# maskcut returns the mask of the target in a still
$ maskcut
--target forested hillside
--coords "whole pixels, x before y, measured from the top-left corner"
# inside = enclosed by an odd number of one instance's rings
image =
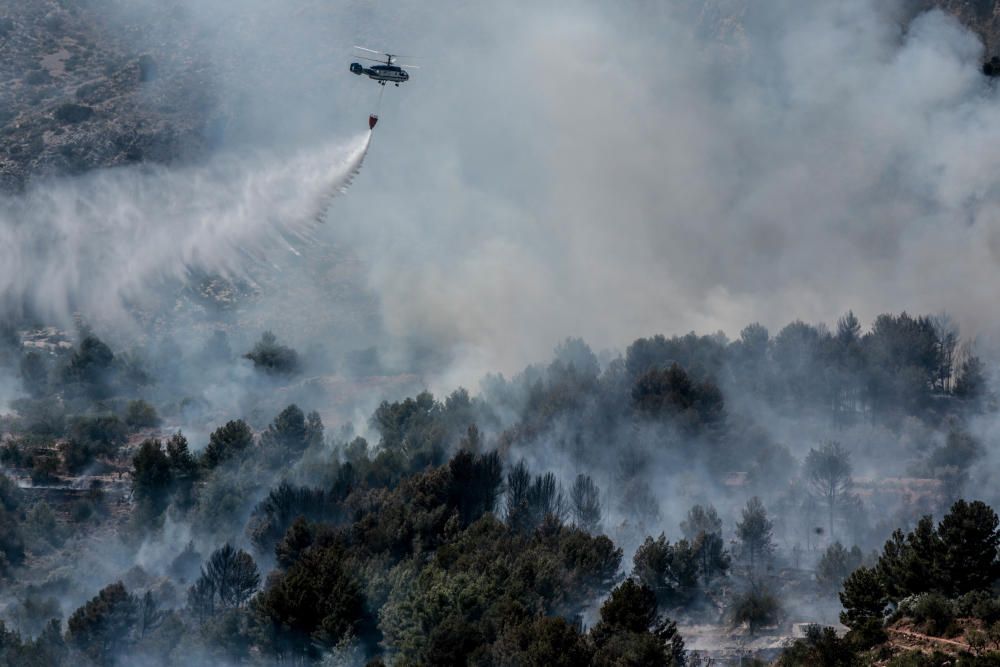
[[[7,607],[3,655],[9,664],[148,662],[386,661],[395,664],[683,664],[731,650],[684,643],[684,627],[714,625],[723,641],[789,636],[789,623],[833,623],[838,616],[851,630],[846,640],[812,634],[781,659],[786,664],[812,664],[814,651],[888,650],[883,609],[944,634],[965,631],[953,619],[980,618],[985,638],[994,619],[997,518],[986,504],[959,500],[970,494],[994,503],[981,424],[996,413],[982,362],[964,346],[948,320],[902,315],[879,316],[868,331],[849,313],[831,330],[794,321],[774,335],[755,323],[730,342],[723,335],[639,338],[620,356],[600,360],[581,339],[566,339],[547,365],[531,366],[513,378],[489,376],[475,395],[461,389],[440,398],[424,393],[378,406],[367,424],[326,432],[320,415],[292,404],[272,418],[234,414],[197,442],[164,426],[194,407],[157,392],[158,378],[183,356],[161,366],[142,349],[119,353],[85,330],[71,347],[29,348],[16,330],[5,336],[4,363],[30,391],[4,423],[2,545]],[[280,388],[305,370],[297,352],[267,334],[241,360],[218,335],[198,353],[204,368],[249,363],[265,387]]]

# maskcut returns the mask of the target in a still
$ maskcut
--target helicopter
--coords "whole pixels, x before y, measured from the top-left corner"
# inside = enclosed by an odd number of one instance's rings
[[[394,63],[399,56],[374,50],[359,46],[353,48],[370,53],[377,54],[385,58],[383,60],[362,56],[358,58],[380,63],[380,64],[367,68],[356,62],[350,64],[350,71],[358,76],[365,74],[383,86],[388,82],[394,83],[398,87],[400,83],[405,82],[410,78],[408,72]],[[413,64],[406,67],[417,68]]]

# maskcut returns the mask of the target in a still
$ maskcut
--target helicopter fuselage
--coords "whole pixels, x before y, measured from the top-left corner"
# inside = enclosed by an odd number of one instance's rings
[[[377,65],[367,68],[358,63],[351,63],[350,67],[350,71],[359,76],[364,74],[383,85],[387,82],[398,84],[409,80],[409,74],[399,66],[387,64]]]

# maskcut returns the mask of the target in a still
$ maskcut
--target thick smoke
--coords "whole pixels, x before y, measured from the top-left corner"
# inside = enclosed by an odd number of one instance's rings
[[[115,169],[80,178],[39,183],[23,196],[4,201],[0,219],[0,290],[8,306],[22,307],[47,321],[67,322],[75,311],[94,319],[121,318],[129,306],[139,305],[163,282],[182,280],[193,270],[243,278],[249,262],[263,262],[274,251],[296,252],[294,245],[324,208],[329,197],[347,186],[359,169],[371,136],[366,134],[345,145],[330,144],[288,156],[265,154],[220,157],[203,166],[169,169],[160,167]]]
[[[856,0],[831,6],[797,3],[687,2],[661,7],[552,2],[442,10],[424,5],[234,3],[176,3],[187,11],[133,4],[115,11],[130,20],[145,11],[168,17],[136,36],[137,43],[170,40],[178,22],[201,37],[184,47],[211,64],[229,146],[295,147],[322,144],[359,126],[378,103],[378,86],[347,73],[353,43],[423,56],[408,85],[386,89],[369,175],[316,238],[357,252],[387,333],[457,358],[439,385],[474,384],[486,370],[512,371],[543,356],[567,334],[582,336],[596,348],[619,347],[640,335],[723,329],[731,335],[753,319],[775,328],[794,317],[831,322],[850,307],[865,321],[890,310],[951,313],[965,333],[989,342],[995,254],[996,91],[978,71],[984,53],[977,37],[941,11],[913,17],[901,4]],[[98,176],[108,194],[92,196],[104,202],[163,178],[169,191],[177,177],[164,171],[155,176]],[[232,179],[212,194],[208,209],[240,199],[239,187],[258,167],[231,160]],[[297,182],[309,159],[286,166],[272,157],[263,173]],[[65,310],[83,297],[60,292],[55,276],[48,310]],[[168,250],[184,260],[199,260],[195,251],[181,233]],[[309,207],[292,188],[279,188],[296,214]],[[138,299],[133,279],[123,277],[120,294]],[[184,261],[158,267],[143,274],[175,273]],[[229,235],[225,224],[208,226],[208,237]],[[71,263],[57,273],[85,275]],[[26,290],[20,277],[11,290],[18,297]],[[86,235],[70,229],[65,243]],[[325,298],[321,286],[309,298]]]
[[[567,332],[581,335],[600,350],[651,332],[726,331],[731,335],[756,319],[775,329],[792,317],[830,322],[851,307],[864,321],[889,310],[951,313],[966,333],[989,337],[996,262],[997,93],[979,70],[984,53],[976,36],[939,11],[912,20],[880,3],[856,1],[829,6],[812,3],[712,4],[718,15],[679,8],[548,6],[530,8],[488,30],[485,17],[469,11],[439,28],[464,47],[460,69],[474,66],[477,76],[458,76],[442,62],[415,78],[402,114],[408,131],[395,133],[380,165],[342,217],[369,264],[388,327],[454,345],[471,368],[458,376],[471,380],[487,369],[510,368],[543,356]],[[393,182],[392,192],[375,195],[373,182]],[[433,171],[416,166],[436,156]]]

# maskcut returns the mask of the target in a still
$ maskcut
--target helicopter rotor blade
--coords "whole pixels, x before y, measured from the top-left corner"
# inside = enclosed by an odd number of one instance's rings
[[[364,47],[355,45],[354,48],[364,51],[377,54],[384,55],[389,55],[379,51],[374,50]]]
[[[375,62],[383,64],[385,64],[385,60],[379,59],[370,58],[362,56],[355,56],[359,59],[363,59],[368,61]]]

